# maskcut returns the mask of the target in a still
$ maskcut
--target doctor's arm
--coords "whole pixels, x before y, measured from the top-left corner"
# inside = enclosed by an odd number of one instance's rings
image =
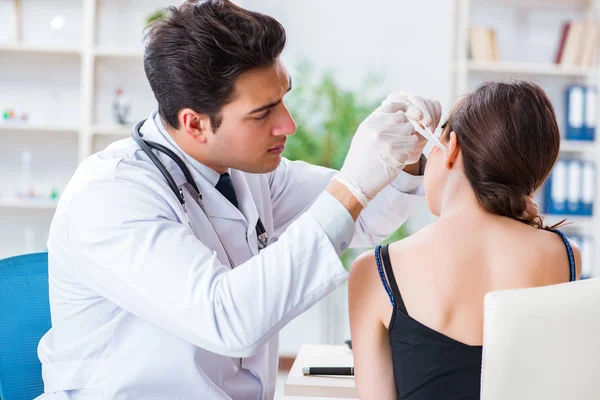
[[[232,357],[246,357],[252,355],[289,321],[307,309],[348,278],[329,237],[316,220],[308,213],[292,223],[278,241],[232,270],[217,259],[216,253],[204,245],[192,232],[181,212],[150,188],[139,183],[148,181],[148,176],[130,176],[126,179],[96,181],[74,195],[70,202],[68,223],[69,245],[73,252],[72,271],[74,278],[108,300],[140,318],[211,352]],[[92,213],[89,209],[89,204],[97,204]]]
[[[362,122],[352,140],[348,154],[340,172],[298,162],[284,161],[277,170],[270,175],[269,182],[272,197],[275,234],[284,230],[286,226],[305,210],[334,177],[345,185],[365,207],[356,223],[355,232],[350,247],[367,247],[382,241],[400,227],[419,204],[423,204],[422,176],[413,175],[421,175],[424,159],[421,154],[427,140],[415,133],[413,121],[418,121],[434,130],[441,116],[441,107],[439,102],[427,100],[414,95],[403,93],[394,93],[389,96],[380,107]],[[320,219],[328,219],[325,210]]]
[[[422,187],[423,176],[418,176],[420,162],[405,167],[391,184],[384,188],[363,210],[356,221],[354,236],[349,247],[368,247],[383,241],[399,228],[416,208],[424,202]],[[336,182],[333,178],[338,172],[334,170],[312,165],[299,161],[283,160],[279,168],[270,175],[269,187],[271,194],[275,235],[284,231],[291,222],[308,209],[329,185]],[[328,218],[327,212],[325,208],[323,217]]]

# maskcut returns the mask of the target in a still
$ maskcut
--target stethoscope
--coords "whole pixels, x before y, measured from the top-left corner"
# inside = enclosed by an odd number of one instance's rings
[[[195,202],[199,205],[206,216],[210,220],[202,202],[202,196],[189,170],[182,160],[170,149],[158,143],[143,139],[140,130],[146,120],[142,120],[134,126],[132,136],[135,141],[158,169],[179,201],[191,227],[191,220],[188,214],[184,194],[184,189],[191,195]],[[187,181],[178,187],[173,178],[164,165],[152,151],[153,149],[166,155],[176,163],[183,173]],[[256,226],[257,239],[259,251],[265,248],[271,243],[271,239],[267,233],[259,216]],[[234,265],[228,253],[227,256],[232,266]],[[226,247],[221,243],[224,250]]]

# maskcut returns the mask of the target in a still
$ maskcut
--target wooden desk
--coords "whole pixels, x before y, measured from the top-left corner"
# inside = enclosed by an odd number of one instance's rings
[[[330,345],[303,345],[300,350],[295,360],[285,383],[284,390],[284,396],[318,397],[325,398],[335,398],[358,399],[353,376],[304,376],[302,373],[302,367],[317,367],[321,366],[342,367],[346,367],[353,366],[353,359],[351,350],[345,345],[338,346]]]

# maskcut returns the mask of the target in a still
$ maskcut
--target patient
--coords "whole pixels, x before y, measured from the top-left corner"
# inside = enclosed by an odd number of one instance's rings
[[[432,149],[425,171],[424,182],[428,207],[440,219],[406,239],[364,254],[355,261],[350,271],[349,290],[350,321],[354,355],[356,383],[360,399],[479,399],[483,332],[483,302],[485,294],[491,291],[557,284],[579,279],[581,268],[580,250],[557,229],[545,227],[540,218],[524,214],[527,195],[539,188],[550,172],[557,158],[560,138],[553,108],[544,91],[534,83],[520,82],[484,84],[456,104],[442,130],[441,140],[447,150]]]

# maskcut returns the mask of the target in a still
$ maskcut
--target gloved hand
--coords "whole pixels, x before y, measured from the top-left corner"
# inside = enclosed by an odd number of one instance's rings
[[[391,104],[404,112],[409,120],[415,121],[426,127],[433,133],[439,124],[441,116],[441,104],[437,101],[424,99],[411,93],[403,92],[396,92],[387,96],[387,97],[381,104]],[[417,144],[411,153],[406,164],[411,164],[415,163],[419,160],[423,150],[427,143],[427,139],[417,133],[413,134],[419,139]]]
[[[417,136],[413,134],[414,128],[404,112],[400,110],[398,104],[390,103],[379,107],[360,124],[352,140],[347,156],[339,173],[334,179],[345,185],[358,201],[365,207],[370,200],[374,198],[377,193],[394,180],[400,171],[404,168],[409,156],[414,149],[418,142]]]

